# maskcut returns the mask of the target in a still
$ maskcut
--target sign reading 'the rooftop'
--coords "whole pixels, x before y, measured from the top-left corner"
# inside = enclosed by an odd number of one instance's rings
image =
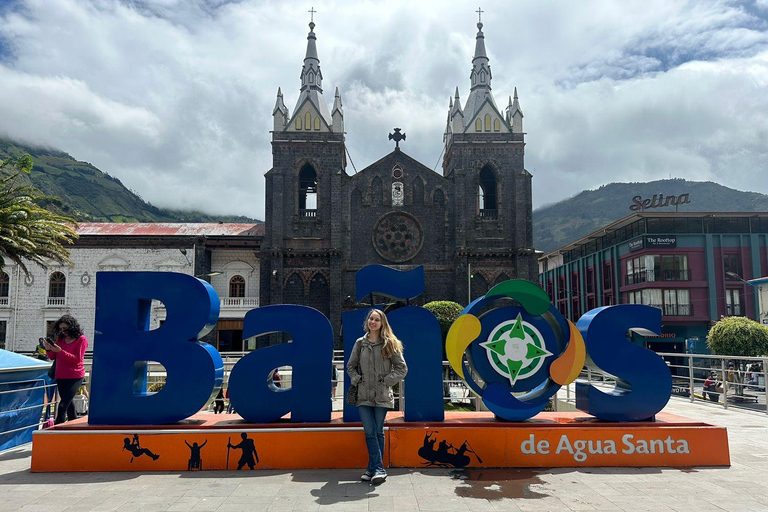
[[[663,236],[651,235],[644,235],[628,242],[628,247],[631,252],[645,248],[676,248],[676,236],[662,235]]]

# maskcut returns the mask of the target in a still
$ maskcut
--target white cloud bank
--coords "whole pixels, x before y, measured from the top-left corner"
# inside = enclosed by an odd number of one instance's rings
[[[0,134],[28,142],[59,148],[110,173],[155,205],[264,218],[264,173],[271,167],[271,113],[278,85],[283,89],[289,110],[294,108],[308,29],[306,7],[295,3],[158,0],[24,0],[0,5]],[[539,206],[612,181],[646,181],[671,176],[719,182],[731,187],[768,193],[768,9],[766,2],[611,1],[497,2],[484,5],[484,33],[494,75],[494,94],[501,107],[517,85],[528,131],[526,167],[534,173],[534,205]],[[466,100],[477,18],[466,2],[409,2],[394,0],[387,3],[329,1],[316,6],[318,47],[328,105],[338,85],[344,100],[348,148],[358,171],[393,149],[386,135],[397,125],[409,135],[402,149],[431,168],[439,159],[448,100],[457,85]]]

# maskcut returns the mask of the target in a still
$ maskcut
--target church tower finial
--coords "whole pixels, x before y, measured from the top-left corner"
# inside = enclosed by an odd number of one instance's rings
[[[312,121],[310,125],[305,121],[300,126],[289,127],[289,129],[309,130],[314,129],[330,129],[333,123],[331,113],[324,99],[322,85],[323,76],[320,66],[316,43],[315,22],[310,20],[306,51],[300,76],[301,82],[300,94],[294,110],[294,116],[300,115],[305,117],[307,110],[303,106],[308,103],[314,107],[316,114],[309,114]],[[318,125],[315,121],[317,113],[325,122]],[[313,9],[309,11],[313,16],[316,11]],[[322,127],[323,123],[328,128]]]
[[[483,30],[483,22],[478,20],[475,50],[472,61],[470,93],[464,110],[465,122],[469,123],[479,111],[486,100],[490,102],[495,110],[499,111],[491,92],[491,86],[492,74],[488,56],[486,50]],[[483,11],[478,9],[479,20]]]

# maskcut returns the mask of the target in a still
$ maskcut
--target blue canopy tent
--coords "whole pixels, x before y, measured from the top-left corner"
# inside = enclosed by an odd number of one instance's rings
[[[46,396],[46,388],[52,382],[48,377],[47,373],[52,363],[36,359],[0,349],[0,452],[32,441],[32,432],[38,429]]]

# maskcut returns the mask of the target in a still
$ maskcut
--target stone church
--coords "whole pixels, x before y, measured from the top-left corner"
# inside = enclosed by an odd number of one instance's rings
[[[361,171],[351,175],[347,171],[343,106],[338,88],[330,111],[325,101],[314,23],[310,23],[298,102],[291,113],[286,106],[280,88],[273,112],[274,126],[272,133],[273,167],[266,174],[266,226],[260,254],[260,304],[303,303],[328,315],[338,335],[342,311],[356,307],[354,277],[359,268],[374,263],[405,270],[425,265],[426,290],[416,303],[448,299],[464,305],[486,292],[493,285],[510,278],[537,279],[537,262],[532,240],[532,210],[531,175],[524,167],[523,115],[515,92],[504,110],[499,109],[492,93],[492,74],[480,22],[470,74],[470,91],[463,108],[458,86],[450,102],[444,136],[444,155],[441,173],[436,172],[401,151],[398,142],[406,137],[397,129],[390,136],[398,147]]]

